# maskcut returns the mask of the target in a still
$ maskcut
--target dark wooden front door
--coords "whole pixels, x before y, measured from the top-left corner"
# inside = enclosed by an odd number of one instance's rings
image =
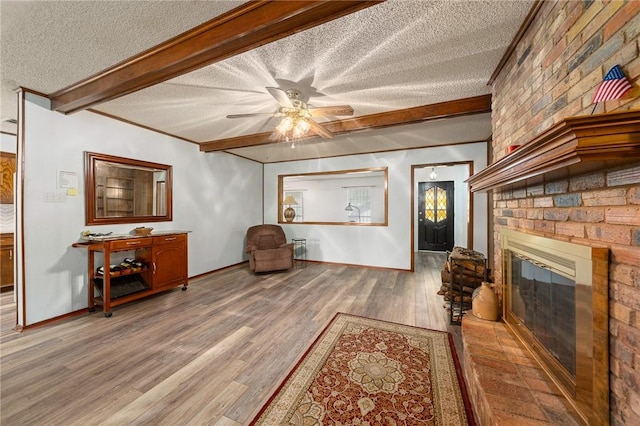
[[[454,181],[442,181],[440,182],[419,182],[419,200],[418,223],[419,250],[443,251],[452,250],[454,243]]]

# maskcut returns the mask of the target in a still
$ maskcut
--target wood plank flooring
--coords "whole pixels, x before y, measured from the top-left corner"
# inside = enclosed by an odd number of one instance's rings
[[[440,286],[440,271],[446,256],[438,253],[416,253],[416,273],[326,264],[308,263],[289,272],[254,276],[244,264],[191,281],[188,291],[175,290],[114,308],[112,318],[105,318],[99,311],[18,333],[12,330],[15,314],[11,292],[1,295],[0,326],[0,424],[5,425],[110,425],[139,424],[168,425],[243,425],[248,423],[336,312],[342,312],[433,329],[452,331],[461,358],[459,327],[449,325],[442,297],[435,294]]]

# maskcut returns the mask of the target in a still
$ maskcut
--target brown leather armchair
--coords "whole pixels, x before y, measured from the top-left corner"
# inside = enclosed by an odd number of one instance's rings
[[[285,234],[282,228],[278,225],[265,224],[252,226],[247,230],[246,243],[246,251],[249,255],[249,264],[251,269],[255,272],[263,272],[283,270],[289,269],[293,267],[293,243],[287,243]]]

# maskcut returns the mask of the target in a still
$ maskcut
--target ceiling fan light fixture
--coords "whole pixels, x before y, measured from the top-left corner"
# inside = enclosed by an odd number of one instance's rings
[[[353,115],[353,109],[350,105],[345,105],[321,107],[315,107],[310,110],[305,102],[300,99],[300,92],[295,89],[284,90],[276,87],[266,87],[267,91],[278,101],[279,107],[275,113],[229,114],[226,118],[236,118],[266,115],[270,115],[274,117],[282,117],[275,129],[269,137],[269,141],[275,141],[281,139],[288,141],[292,139],[300,139],[310,131],[315,134],[323,138],[329,139],[333,137],[333,133],[323,127],[323,125],[315,121],[314,117]]]
[[[310,124],[308,122],[305,118],[302,118],[298,121],[297,126],[303,133],[307,133],[308,132],[310,128]]]
[[[294,126],[294,124],[293,119],[289,116],[285,116],[278,125],[277,129],[282,135],[286,135]]]
[[[296,112],[288,112],[284,118],[281,121],[276,128],[281,135],[286,137],[287,141],[291,138],[300,138],[306,134],[310,129],[310,125],[306,118],[300,114]]]
[[[305,134],[299,126],[295,126],[292,132],[292,135],[294,139],[298,139],[302,137]]]

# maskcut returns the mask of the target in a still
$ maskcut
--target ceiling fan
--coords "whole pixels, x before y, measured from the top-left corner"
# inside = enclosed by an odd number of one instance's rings
[[[334,134],[313,119],[314,117],[333,116],[351,116],[355,112],[351,106],[347,105],[320,107],[310,107],[300,99],[300,92],[296,89],[291,89],[285,90],[275,87],[266,87],[267,91],[278,101],[279,107],[275,113],[261,113],[235,114],[227,115],[227,118],[240,118],[258,116],[270,115],[274,117],[282,117],[282,119],[268,139],[272,140],[285,139],[287,141],[300,138],[310,131],[324,138],[333,138]]]

